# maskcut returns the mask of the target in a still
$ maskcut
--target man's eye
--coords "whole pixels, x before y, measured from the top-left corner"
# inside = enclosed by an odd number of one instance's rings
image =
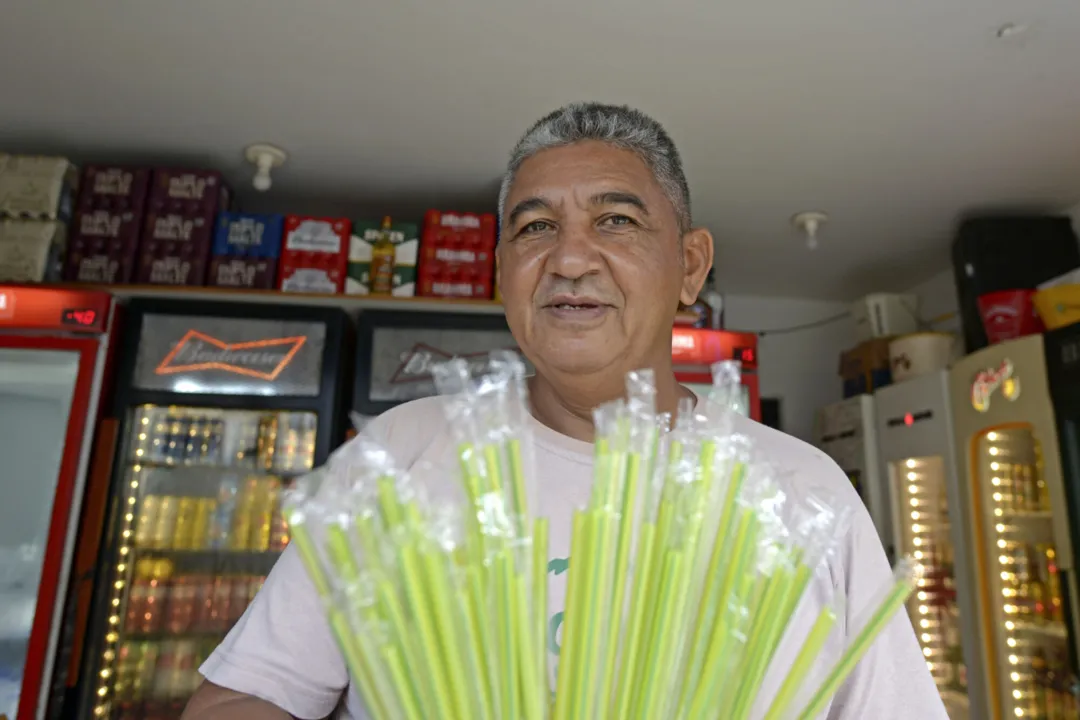
[[[550,228],[552,226],[547,221],[541,220],[535,220],[525,225],[520,232],[524,234],[541,232]]]
[[[602,224],[615,225],[630,225],[635,224],[633,219],[624,215],[610,215],[602,219]]]

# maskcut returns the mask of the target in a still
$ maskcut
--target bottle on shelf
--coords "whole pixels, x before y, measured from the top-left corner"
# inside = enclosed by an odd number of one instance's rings
[[[1030,587],[1031,620],[1038,623],[1046,621],[1048,613],[1048,597],[1047,586],[1043,578],[1043,564],[1040,560],[1040,554],[1034,547],[1026,546],[1027,558],[1026,563],[1029,569]]]
[[[370,286],[372,295],[388,296],[392,294],[393,286],[393,274],[396,250],[391,237],[392,224],[390,216],[385,216],[382,222],[382,226],[377,241],[373,244],[370,271],[371,282]]]
[[[1054,622],[1064,622],[1062,590],[1060,575],[1056,560],[1056,551],[1052,545],[1043,545],[1040,552],[1045,559],[1046,566],[1048,619]]]

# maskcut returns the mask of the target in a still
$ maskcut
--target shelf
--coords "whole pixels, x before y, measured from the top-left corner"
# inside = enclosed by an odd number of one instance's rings
[[[213,640],[220,641],[227,635],[227,631],[212,630],[186,631],[175,633],[164,630],[149,633],[135,632],[121,632],[123,642],[147,642],[156,643],[180,640]]]
[[[143,558],[167,560],[172,561],[174,574],[210,573],[215,574],[242,574],[267,575],[281,556],[283,551],[188,550],[135,548],[134,553],[136,558]]]
[[[490,315],[504,315],[501,303],[491,300],[443,298],[397,297],[378,297],[338,294],[286,293],[274,290],[181,286],[134,285],[104,285],[73,283],[58,283],[39,287],[84,291],[104,291],[121,300],[140,298],[236,303],[250,303],[299,306],[338,307],[354,314],[366,310],[390,310],[439,313],[464,313]]]
[[[272,476],[285,480],[296,478],[312,472],[314,468],[299,470],[285,470],[270,468],[251,467],[239,465],[202,464],[194,463],[190,464],[144,461],[140,459],[128,459],[127,465],[133,467],[137,465],[143,470],[163,469],[221,473],[237,473],[249,475]]]

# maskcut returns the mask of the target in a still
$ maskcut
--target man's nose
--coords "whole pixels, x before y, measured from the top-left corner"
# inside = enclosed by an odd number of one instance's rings
[[[571,279],[576,279],[592,273],[598,272],[602,264],[601,256],[598,250],[596,234],[590,225],[584,226],[577,225],[569,226],[564,224],[558,231],[555,243],[547,257],[546,268],[548,272]]]

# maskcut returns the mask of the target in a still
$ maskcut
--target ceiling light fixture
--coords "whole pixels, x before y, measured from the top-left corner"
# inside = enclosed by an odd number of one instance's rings
[[[257,167],[252,183],[254,188],[261,192],[269,190],[272,185],[271,170],[281,166],[287,158],[286,152],[278,147],[267,144],[252,144],[245,149],[245,159]]]
[[[817,211],[807,211],[796,214],[792,218],[792,224],[806,236],[807,248],[813,250],[817,248],[818,244],[817,234],[819,230],[828,220],[828,215],[823,212]]]

